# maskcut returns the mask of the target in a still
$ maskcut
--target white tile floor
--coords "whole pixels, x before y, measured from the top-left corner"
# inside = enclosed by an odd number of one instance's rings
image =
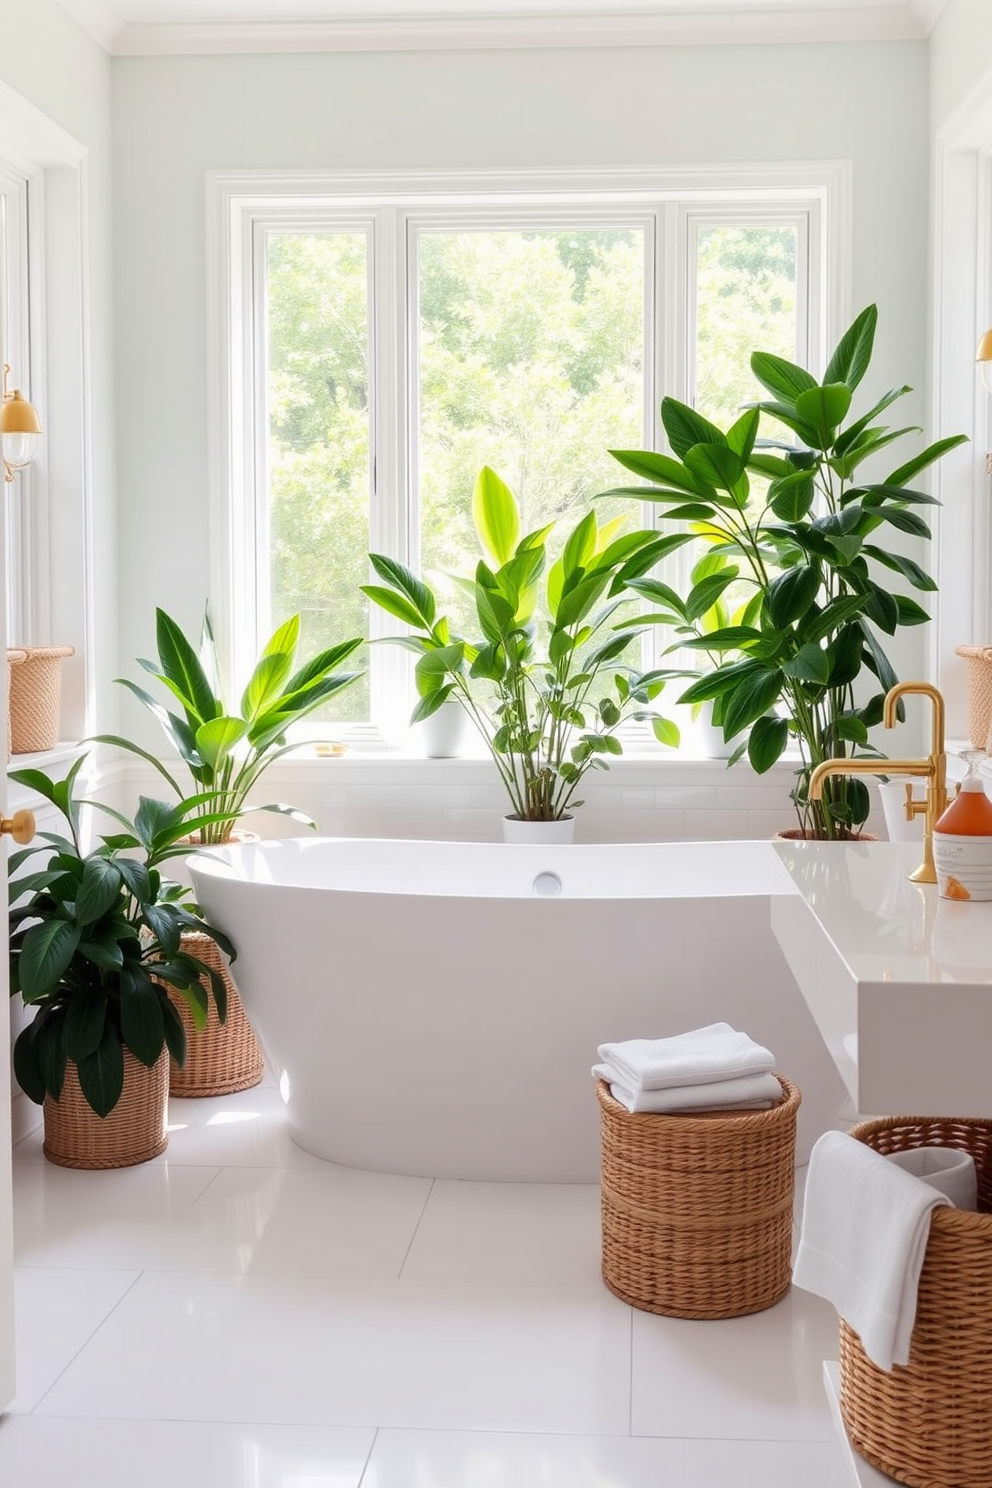
[[[169,1152],[152,1164],[113,1173],[74,1173],[43,1162],[38,1134],[15,1149],[19,1394],[11,1412],[0,1421],[0,1485],[12,1488],[299,1488],[797,1488],[829,1488],[832,1432],[821,1361],[836,1356],[836,1324],[829,1308],[798,1290],[766,1314],[726,1322],[694,1323],[634,1312],[607,1292],[599,1276],[598,1191],[594,1187],[478,1184],[373,1175],[330,1166],[296,1149],[288,1137],[277,1092],[269,1084],[222,1100],[172,1102]]]

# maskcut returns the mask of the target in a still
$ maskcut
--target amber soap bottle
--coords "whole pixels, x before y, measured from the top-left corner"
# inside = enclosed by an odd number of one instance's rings
[[[940,897],[962,901],[992,900],[992,800],[988,799],[978,765],[986,756],[983,751],[970,751],[962,756],[968,761],[968,772],[958,792],[934,826],[933,847]]]

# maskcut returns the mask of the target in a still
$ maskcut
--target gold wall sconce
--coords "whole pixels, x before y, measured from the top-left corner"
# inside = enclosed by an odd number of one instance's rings
[[[979,342],[975,359],[983,386],[992,395],[992,327],[984,333]],[[992,453],[987,453],[986,458],[986,472],[992,477]]]
[[[8,390],[9,364],[4,363],[3,370],[2,403],[0,407],[0,454],[3,460],[5,482],[13,482],[15,471],[28,465],[34,457],[38,438],[42,432],[40,419],[33,405],[24,398],[18,389]]]

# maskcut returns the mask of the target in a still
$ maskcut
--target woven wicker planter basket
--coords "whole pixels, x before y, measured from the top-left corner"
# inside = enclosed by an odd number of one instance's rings
[[[976,1162],[980,1213],[941,1206],[932,1213],[927,1249],[919,1283],[917,1312],[908,1365],[884,1372],[868,1361],[857,1335],[842,1319],[840,1329],[840,1408],[848,1434],[858,1453],[882,1472],[914,1488],[988,1488],[992,1481],[992,1211],[992,1120],[901,1117],[869,1121],[852,1128],[850,1134],[883,1154],[932,1145],[969,1151]]]
[[[61,689],[61,660],[74,655],[74,646],[26,647],[26,660],[10,673],[10,720],[12,753],[17,754],[52,750],[59,740]]]
[[[955,653],[968,661],[968,728],[970,742],[973,748],[985,750],[992,724],[992,647],[963,645],[957,647]]]
[[[45,1158],[63,1167],[98,1170],[129,1166],[148,1161],[163,1152],[167,1145],[168,1056],[166,1050],[150,1070],[124,1049],[125,1078],[123,1092],[117,1105],[105,1119],[95,1115],[80,1091],[74,1063],[68,1063],[63,1090],[58,1103],[47,1095],[43,1104]]]
[[[613,1099],[605,1082],[597,1083],[597,1096],[601,1107],[603,1280],[614,1294],[639,1309],[676,1317],[711,1319],[739,1316],[770,1308],[790,1289],[795,1158],[796,1118],[802,1095],[797,1087],[779,1076],[785,1099],[769,1111],[688,1115],[631,1114]]]
[[[7,760],[10,761],[12,757],[11,698],[11,679],[12,669],[27,660],[27,651],[22,648],[7,648]]]
[[[204,1097],[228,1094],[253,1087],[261,1081],[263,1074],[262,1052],[230,973],[227,960],[210,936],[191,932],[182,936],[182,948],[219,972],[225,980],[228,1001],[226,1019],[221,1025],[207,981],[209,1000],[207,1023],[197,1031],[186,1001],[171,988],[167,990],[182,1019],[187,1035],[186,1063],[181,1066],[170,1060],[169,1090],[172,1095],[183,1097]]]

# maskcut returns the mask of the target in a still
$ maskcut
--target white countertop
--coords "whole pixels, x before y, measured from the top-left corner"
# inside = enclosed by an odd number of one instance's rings
[[[857,981],[992,984],[992,903],[962,903],[939,898],[936,886],[913,884],[907,875],[921,862],[920,843],[837,843],[776,841],[774,848],[802,898]]]
[[[771,921],[778,941],[856,1106],[861,1115],[905,1114],[992,1117],[992,903],[963,904],[939,899],[936,886],[913,884],[907,876],[920,859],[920,844],[780,842],[774,848],[799,893],[771,898]]]

